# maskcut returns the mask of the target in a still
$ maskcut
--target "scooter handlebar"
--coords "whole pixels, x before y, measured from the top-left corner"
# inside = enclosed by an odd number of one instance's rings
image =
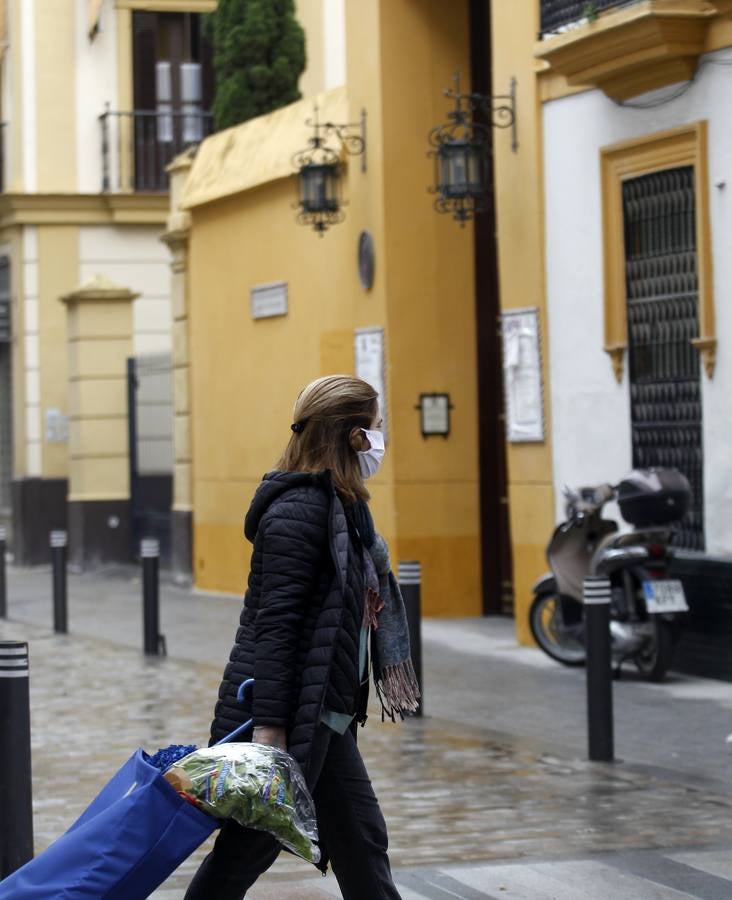
[[[584,517],[598,512],[604,504],[615,498],[616,494],[615,488],[609,484],[603,484],[592,488],[582,488],[575,492],[565,487],[566,510],[567,518],[580,523]]]
[[[605,484],[598,486],[595,490],[595,496],[596,500],[599,504],[603,504],[614,499],[616,491],[614,487],[610,484]]]

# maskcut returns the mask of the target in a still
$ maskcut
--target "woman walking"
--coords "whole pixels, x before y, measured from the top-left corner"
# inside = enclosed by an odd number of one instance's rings
[[[345,900],[398,900],[399,895],[391,876],[385,823],[356,743],[356,725],[366,722],[369,659],[381,705],[389,717],[416,709],[419,693],[409,654],[408,632],[402,599],[390,569],[386,543],[374,532],[364,481],[377,471],[385,450],[376,393],[366,382],[351,375],[319,378],[302,390],[295,405],[290,440],[275,470],[263,478],[245,520],[245,536],[254,544],[250,574],[236,638],[219,692],[210,739],[215,742],[250,717],[255,721],[252,740],[288,750],[300,764],[315,802],[324,872],[329,860]],[[228,819],[188,889],[185,900],[239,900],[278,856],[281,846],[267,833],[244,828]],[[248,676],[255,679],[250,706],[236,703],[237,688]]]

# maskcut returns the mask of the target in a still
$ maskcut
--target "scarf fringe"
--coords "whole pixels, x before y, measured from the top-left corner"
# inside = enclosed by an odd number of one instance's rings
[[[395,722],[395,713],[403,717],[403,712],[415,712],[418,708],[421,695],[411,659],[407,658],[404,662],[384,668],[374,683],[384,712]]]

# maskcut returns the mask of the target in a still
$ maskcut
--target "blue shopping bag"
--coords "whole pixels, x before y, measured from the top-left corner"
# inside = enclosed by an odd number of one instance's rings
[[[137,900],[146,898],[221,824],[217,820],[198,809],[178,794],[164,778],[160,770],[150,764],[148,755],[139,748],[122,767],[72,826],[40,855],[0,882],[0,900]]]
[[[142,749],[138,749],[107,784],[69,829],[40,855],[0,882],[0,900],[141,900],[148,897],[221,823],[180,796]],[[229,742],[253,725],[250,719],[217,743]],[[237,698],[240,703],[255,680],[247,679],[239,686]]]

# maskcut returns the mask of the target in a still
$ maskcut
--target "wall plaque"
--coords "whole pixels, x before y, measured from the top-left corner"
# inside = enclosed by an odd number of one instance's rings
[[[252,287],[250,293],[251,314],[253,319],[259,319],[286,315],[288,311],[288,287],[287,282],[274,282]]]
[[[355,330],[355,374],[373,387],[379,395],[379,404],[381,415],[383,419],[383,431],[386,438],[387,432],[387,415],[385,393],[384,349],[384,328],[375,327]]]

